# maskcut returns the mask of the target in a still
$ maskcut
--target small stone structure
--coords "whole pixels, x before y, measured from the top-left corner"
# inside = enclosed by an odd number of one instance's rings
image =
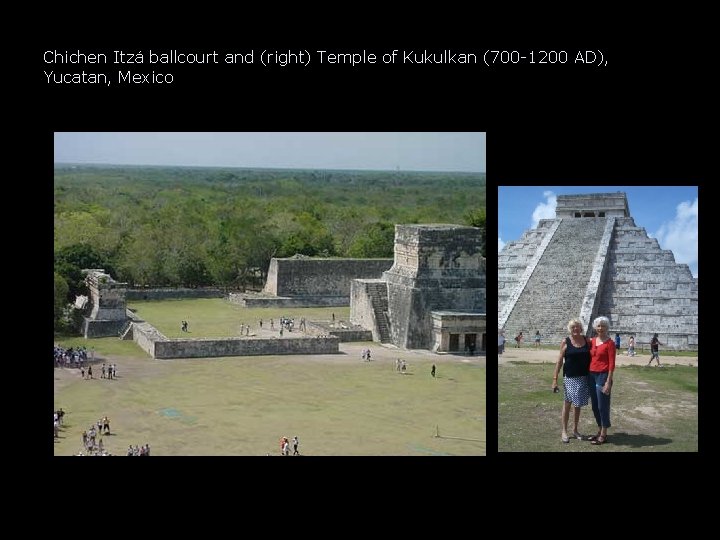
[[[435,341],[433,345],[433,351],[447,351],[451,352],[458,351],[473,352],[477,350],[485,351],[487,347],[486,338],[486,313],[466,313],[451,311],[431,311],[432,330]]]
[[[484,351],[486,340],[486,300],[485,259],[482,255],[482,236],[479,228],[447,224],[429,224],[425,225],[395,225],[395,255],[392,267],[383,273],[382,279],[354,280],[351,293],[351,323],[362,325],[372,330],[374,340],[409,349],[431,349],[437,352],[463,351],[465,344],[473,343],[476,351]]]
[[[127,320],[126,309],[126,296],[127,284],[117,282],[102,269],[85,269],[81,271],[86,275],[85,281],[90,291],[90,301],[91,307],[90,314],[84,317],[81,331],[85,338],[117,336],[126,324]]]
[[[609,317],[611,334],[620,333],[623,349],[630,335],[634,335],[639,347],[649,342],[655,332],[666,349],[692,350],[698,348],[698,280],[693,277],[687,264],[677,264],[671,251],[661,249],[656,239],[648,237],[645,229],[636,226],[630,212],[625,192],[558,196],[555,219],[541,220],[537,228],[525,232],[519,240],[508,243],[498,255],[498,328],[506,330],[506,338],[511,339],[521,331],[529,340],[539,329],[543,343],[558,344],[567,335],[566,324],[571,317],[579,317],[589,334],[592,320],[600,314]]]

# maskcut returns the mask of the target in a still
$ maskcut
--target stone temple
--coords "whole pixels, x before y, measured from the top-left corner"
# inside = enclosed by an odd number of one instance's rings
[[[498,325],[510,342],[521,330],[528,345],[538,330],[544,344],[559,344],[567,334],[566,324],[571,317],[579,317],[589,335],[593,318],[603,315],[609,318],[611,335],[620,332],[624,349],[630,335],[634,335],[638,345],[647,344],[656,332],[664,348],[672,350],[698,350],[698,280],[693,277],[688,265],[676,263],[672,251],[661,249],[656,239],[649,238],[644,228],[638,227],[631,216],[626,195],[619,192],[595,194],[557,196],[556,219],[541,220],[537,228],[526,231],[520,240],[509,242],[498,255]]]
[[[354,279],[351,286],[351,323],[372,330],[373,340],[408,349],[428,349],[438,352],[482,352],[486,350],[486,259],[481,255],[483,242],[480,228],[448,224],[426,224],[422,225],[395,225],[394,264],[377,279]]]

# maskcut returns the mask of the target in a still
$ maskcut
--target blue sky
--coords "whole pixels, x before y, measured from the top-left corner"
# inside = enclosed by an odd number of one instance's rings
[[[406,170],[486,172],[486,141],[484,132],[154,132],[56,132],[54,139],[54,163],[205,166],[230,167],[340,169]]]
[[[498,253],[507,241],[518,240],[524,231],[537,225],[539,219],[554,218],[555,199],[557,195],[616,192],[621,191],[627,194],[630,215],[634,218],[637,226],[645,228],[650,237],[657,238],[662,248],[672,250],[675,256],[676,262],[688,264],[694,276],[698,278],[698,186],[498,186]]]

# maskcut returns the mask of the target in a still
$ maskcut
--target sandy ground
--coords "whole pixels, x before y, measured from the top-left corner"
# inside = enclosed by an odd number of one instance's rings
[[[523,361],[533,363],[553,363],[557,361],[559,353],[559,346],[557,350],[553,350],[535,349],[531,347],[511,348],[506,347],[504,354],[499,356],[499,364],[503,364],[511,361]],[[672,364],[698,366],[698,357],[672,356],[660,350],[660,360],[661,364],[674,365]],[[623,354],[616,356],[616,366],[638,365],[639,366],[646,365],[650,359],[650,355],[646,354],[639,356],[632,357]],[[656,367],[657,363],[653,361],[652,368]]]

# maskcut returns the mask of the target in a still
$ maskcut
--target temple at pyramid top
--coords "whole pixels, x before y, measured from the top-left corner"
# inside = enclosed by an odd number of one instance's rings
[[[556,218],[609,217],[630,217],[626,194],[621,192],[615,193],[606,193],[575,195],[557,195]]]
[[[541,220],[536,228],[525,231],[520,239],[508,242],[498,255],[498,330],[504,330],[509,341],[521,332],[530,341],[538,331],[544,344],[558,345],[567,334],[567,322],[572,318],[579,318],[589,336],[593,319],[601,315],[609,317],[611,334],[620,333],[622,348],[626,350],[628,337],[633,336],[638,346],[646,346],[656,332],[664,348],[685,350],[698,348],[698,280],[693,277],[688,265],[676,263],[672,251],[662,249],[656,238],[650,238],[644,228],[637,226],[629,210],[626,193],[619,192],[557,196],[556,218]]]

